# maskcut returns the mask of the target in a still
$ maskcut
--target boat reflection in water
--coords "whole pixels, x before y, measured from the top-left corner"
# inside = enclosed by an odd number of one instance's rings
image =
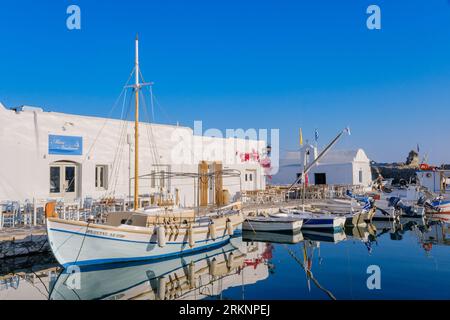
[[[321,232],[301,231],[291,235],[257,232],[243,232],[242,238],[233,238],[230,243],[210,250],[166,260],[115,264],[83,267],[73,274],[77,269],[62,270],[52,256],[34,256],[5,260],[0,265],[0,300],[17,299],[87,299],[154,299],[158,300],[181,299],[187,300],[210,299],[276,299],[280,297],[276,290],[285,298],[292,299],[376,299],[394,296],[400,298],[412,298],[422,290],[421,283],[406,293],[398,283],[410,284],[410,279],[427,270],[427,286],[445,286],[449,282],[445,276],[448,272],[448,249],[450,245],[449,217],[435,217],[401,219],[397,221],[377,221],[364,227],[350,227],[340,232]],[[388,264],[398,272],[395,281],[385,280],[383,290],[391,290],[385,297],[382,292],[376,296],[366,290],[366,278],[362,278],[362,286],[354,281],[360,272],[366,270],[368,261],[374,264],[382,263]],[[429,298],[448,298],[448,292],[436,290]],[[417,247],[422,248],[417,256]],[[419,264],[417,268],[407,267]],[[423,259],[424,255],[433,259]]]
[[[222,291],[232,287],[248,285],[267,278],[269,274],[267,263],[268,254],[267,249],[271,250],[271,246],[263,243],[245,244],[239,239],[232,239],[236,240],[216,249],[156,262],[126,263],[98,266],[82,267],[77,270],[69,268],[61,273],[50,294],[50,300],[90,300],[95,299],[118,300],[198,300],[208,298],[220,297]]]

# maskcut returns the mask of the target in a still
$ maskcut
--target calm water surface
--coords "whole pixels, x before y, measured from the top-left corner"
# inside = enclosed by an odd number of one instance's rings
[[[293,235],[243,233],[243,238],[233,239],[232,243],[209,251],[165,261],[122,264],[85,268],[73,275],[61,269],[49,255],[24,258],[2,262],[0,278],[0,299],[247,299],[450,299],[450,231],[447,222],[416,219],[394,224],[388,222],[376,223],[366,228],[355,228],[336,233],[300,233]],[[370,290],[367,285],[369,266],[378,266],[380,271],[379,283],[382,289]]]

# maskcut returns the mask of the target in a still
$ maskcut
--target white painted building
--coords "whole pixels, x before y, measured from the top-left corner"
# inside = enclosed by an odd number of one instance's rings
[[[350,151],[338,150],[331,150],[308,172],[308,183],[318,185],[326,184],[329,185],[359,185],[365,187],[370,187],[372,180],[370,161],[363,149],[359,149]],[[319,155],[316,147],[312,145],[305,145],[298,151],[287,152],[284,158],[280,159],[280,166],[279,171],[272,179],[271,184],[290,185],[296,180],[303,169],[305,162],[309,164]]]
[[[126,141],[134,142],[134,122],[51,112],[45,112],[38,108],[23,107],[17,111],[7,109],[0,103],[0,201],[5,200],[21,201],[36,199],[82,199],[89,197],[96,199],[109,196],[126,197],[130,195],[130,177],[133,178],[133,173],[134,146]],[[265,189],[265,178],[264,171],[258,160],[251,157],[242,157],[242,154],[255,153],[262,156],[266,146],[265,142],[246,139],[204,137],[195,135],[191,128],[178,126],[140,123],[139,150],[140,176],[156,172],[181,172],[198,173],[200,161],[207,161],[211,171],[214,163],[220,162],[224,169],[235,169],[240,171],[241,178],[224,178],[223,188],[229,191],[231,198],[237,194],[241,184],[243,190]],[[158,179],[141,179],[139,195],[164,194],[172,197],[177,191],[181,205],[193,206],[197,197],[194,179],[180,179],[176,178]],[[214,202],[214,181],[209,183],[208,202]]]

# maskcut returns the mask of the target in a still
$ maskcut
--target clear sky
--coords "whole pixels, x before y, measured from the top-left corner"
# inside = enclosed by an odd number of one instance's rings
[[[306,138],[312,139],[316,127],[320,134],[319,144],[324,145],[340,130],[348,125],[352,127],[352,135],[341,142],[338,148],[345,149],[363,147],[371,159],[378,161],[403,161],[408,151],[420,145],[421,153],[428,153],[432,163],[450,162],[450,4],[448,0],[291,0],[248,0],[180,1],[171,0],[57,1],[18,0],[0,2],[0,101],[9,107],[25,104],[42,106],[47,110],[90,115],[107,116],[133,66],[134,36],[138,31],[141,39],[141,66],[145,79],[155,81],[154,91],[161,107],[156,110],[156,122],[193,126],[193,120],[203,120],[205,128],[281,128],[282,150],[298,148],[298,128],[302,127]],[[366,9],[372,3],[381,7],[382,30],[368,30],[366,26]],[[66,9],[71,3],[81,7],[81,30],[66,29]]]

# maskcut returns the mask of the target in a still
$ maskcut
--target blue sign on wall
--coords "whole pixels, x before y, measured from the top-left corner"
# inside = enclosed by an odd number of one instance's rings
[[[60,155],[83,155],[83,137],[71,136],[49,135],[49,145],[48,150],[49,154]]]

